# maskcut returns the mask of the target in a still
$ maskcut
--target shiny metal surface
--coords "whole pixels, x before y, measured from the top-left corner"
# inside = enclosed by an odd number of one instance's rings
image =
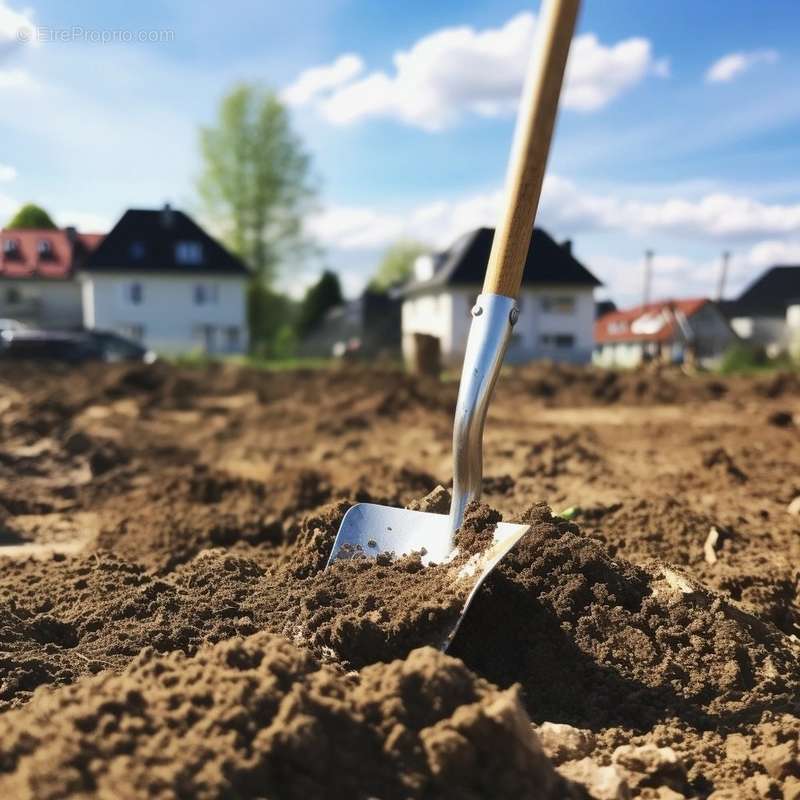
[[[373,558],[386,551],[398,557],[415,552],[421,553],[423,565],[452,563],[458,555],[453,536],[463,520],[465,508],[471,500],[480,498],[482,477],[482,435],[489,402],[519,311],[515,301],[502,295],[480,294],[472,311],[473,318],[466,349],[454,423],[453,443],[454,485],[449,515],[407,510],[367,503],[357,504],[349,509],[342,520],[327,566],[336,560],[364,556]],[[500,522],[496,527],[492,546],[465,563],[453,563],[453,585],[463,591],[464,603],[461,613],[443,640],[436,643],[441,649],[446,649],[457,631],[464,614],[485,578],[528,529],[527,525]]]
[[[454,476],[450,520],[451,537],[463,521],[464,511],[469,502],[480,498],[482,478],[482,440],[484,424],[489,402],[519,311],[515,299],[495,294],[480,294],[472,311],[472,320],[464,359],[454,422],[453,443]]]
[[[432,563],[447,564],[458,554],[451,546],[450,518],[446,515],[400,509],[362,502],[350,508],[341,523],[327,566],[337,559],[365,556],[375,558],[379,553],[390,552],[399,557],[414,552],[422,552],[422,561],[427,566]],[[528,529],[527,525],[500,522],[496,527],[494,534],[494,544],[478,556],[459,566],[454,566],[453,584],[463,592],[464,602],[461,613],[444,639],[435,644],[443,650],[447,649],[479,587],[498,562],[506,555]]]

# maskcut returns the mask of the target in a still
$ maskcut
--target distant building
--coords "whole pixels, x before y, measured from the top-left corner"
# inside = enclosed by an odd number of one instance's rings
[[[800,312],[792,311],[800,305],[800,266],[783,265],[770,268],[746,288],[737,299],[723,303],[722,307],[733,328],[742,340],[751,344],[765,347],[772,355],[795,347],[800,320],[796,319]]]
[[[33,231],[27,230],[2,230],[2,253],[0,257],[0,317],[17,319],[37,327],[109,330],[128,336],[159,352],[182,353],[197,350],[209,353],[239,353],[247,348],[246,295],[248,272],[243,263],[212,238],[186,214],[167,206],[159,210],[128,210],[107,235],[77,233],[74,229]]]
[[[74,228],[59,229],[0,230],[0,317],[14,319],[33,327],[60,329],[80,329],[83,323],[80,286],[76,274],[85,267],[89,254],[103,238],[102,234],[78,234]]]
[[[728,324],[717,304],[704,298],[662,301],[608,313],[596,321],[594,328],[595,348],[594,363],[606,367],[634,367],[646,361],[655,360],[670,363],[681,363],[692,358],[703,364],[709,364],[719,360],[728,348],[737,341],[736,335]]]
[[[593,347],[592,329],[595,315],[594,290],[601,282],[573,256],[570,241],[559,245],[543,230],[536,228],[533,233],[523,277],[519,302],[521,313],[515,328],[506,358],[510,363],[541,359],[582,363],[590,361]],[[494,235],[492,228],[480,228],[462,236],[447,250],[417,258],[414,278],[402,291],[402,342],[405,359],[411,361],[416,333],[438,338],[442,362],[454,365],[459,364],[464,355],[471,316],[470,312],[481,289]]]
[[[400,311],[400,300],[389,295],[365,290],[360,297],[330,309],[317,327],[307,334],[298,345],[298,354],[308,357],[326,357],[346,355],[371,357],[382,356],[399,356],[401,340]]]
[[[609,299],[595,301],[595,318],[598,319],[606,314],[618,310],[615,302]]]

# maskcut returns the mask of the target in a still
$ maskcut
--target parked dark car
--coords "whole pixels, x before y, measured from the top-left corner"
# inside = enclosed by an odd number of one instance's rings
[[[139,344],[111,332],[90,331],[86,332],[74,332],[31,330],[0,331],[0,359],[11,360],[45,360],[79,364],[91,361],[136,361],[150,363],[155,359],[155,355]]]
[[[141,344],[111,331],[93,330],[86,333],[94,340],[102,353],[103,360],[111,362],[120,361],[139,361],[147,363],[151,363],[156,360],[156,355]]]

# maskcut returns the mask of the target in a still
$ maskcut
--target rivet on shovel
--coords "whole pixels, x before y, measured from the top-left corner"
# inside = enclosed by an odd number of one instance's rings
[[[520,309],[516,304],[535,220],[564,71],[580,0],[547,0],[537,26],[537,39],[518,118],[507,178],[504,210],[494,237],[483,288],[472,311],[472,319],[463,364],[454,423],[453,444],[454,475],[452,501],[449,515],[407,510],[366,503],[352,506],[343,517],[328,563],[366,551],[368,547],[378,553],[391,552],[398,556],[422,552],[422,564],[451,562],[456,556],[455,535],[462,522],[467,504],[480,497],[482,477],[482,435],[488,404]],[[500,523],[496,526],[493,544],[462,566],[457,576],[457,586],[463,589],[465,600],[460,614],[442,640],[432,643],[446,650],[481,583],[527,531],[528,525]]]

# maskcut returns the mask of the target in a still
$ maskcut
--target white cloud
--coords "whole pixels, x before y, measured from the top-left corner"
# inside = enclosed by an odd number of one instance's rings
[[[0,70],[0,90],[8,89],[19,90],[30,90],[38,88],[38,83],[27,71],[19,68],[12,68],[14,69]]]
[[[697,199],[670,198],[646,202],[627,199],[613,195],[584,191],[571,181],[555,175],[548,175],[545,179],[537,222],[557,233],[572,235],[580,232],[610,230],[637,235],[664,233],[695,240],[721,243],[770,236],[800,236],[800,205],[767,204],[749,197],[720,193],[709,193]],[[330,207],[311,221],[310,231],[323,244],[346,250],[356,250],[387,246],[399,238],[414,238],[435,246],[445,246],[467,230],[481,225],[494,226],[501,208],[502,192],[498,190],[472,194],[456,200],[440,200],[421,205],[404,213],[360,207]]]
[[[0,182],[4,182],[13,181],[17,176],[17,171],[13,166],[7,165],[0,163]]]
[[[574,39],[567,68],[563,103],[564,107],[584,111],[592,111],[602,108],[617,96],[640,81],[650,72],[665,77],[669,70],[667,61],[654,62],[650,42],[642,37],[630,38],[610,47],[603,46],[594,34],[584,34]]]
[[[325,246],[343,250],[357,250],[381,249],[402,238],[414,239],[435,247],[445,247],[461,234],[481,225],[491,225],[495,223],[502,196],[500,191],[483,194],[477,194],[455,201],[437,201],[422,205],[405,213],[370,209],[365,207],[329,207],[309,223],[309,233],[315,237]]]
[[[512,113],[516,107],[530,57],[536,20],[531,12],[521,12],[500,27],[477,30],[468,26],[443,28],[421,38],[408,49],[394,54],[394,71],[373,71],[356,80],[351,79],[363,71],[363,63],[354,55],[344,56],[330,65],[306,71],[284,93],[294,105],[315,104],[325,119],[335,125],[346,125],[366,118],[387,117],[430,131],[441,130],[456,123],[465,113],[491,117]],[[650,74],[668,76],[668,61],[654,59],[650,42],[642,37],[630,38],[610,46],[603,45],[593,33],[575,37],[568,65],[563,101],[563,107],[585,112],[598,110]],[[343,66],[340,62],[345,58],[351,59]],[[349,69],[353,74],[342,79]]]
[[[364,64],[361,58],[355,54],[343,54],[330,64],[314,67],[303,71],[294,82],[283,90],[281,97],[288,105],[295,106],[305,105],[328,91],[333,90],[352,80],[364,70]]]
[[[646,202],[625,199],[609,194],[594,194],[582,190],[569,180],[551,175],[545,179],[542,201],[542,216],[556,224],[575,229],[614,229],[637,233],[662,231],[684,236],[719,239],[742,238],[800,232],[800,204],[767,204],[749,197],[718,192],[707,194],[697,199],[669,198],[662,200]]]
[[[31,9],[16,11],[0,0],[0,56],[15,48],[29,43],[34,44],[38,43],[34,35],[34,26]]]
[[[747,71],[754,66],[761,63],[775,63],[779,57],[778,53],[774,50],[766,49],[748,52],[737,52],[726,55],[714,62],[706,73],[706,80],[711,83],[728,82]]]
[[[800,239],[787,241],[772,239],[760,242],[753,246],[747,254],[747,259],[750,264],[759,267],[767,267],[782,264],[800,264]]]

